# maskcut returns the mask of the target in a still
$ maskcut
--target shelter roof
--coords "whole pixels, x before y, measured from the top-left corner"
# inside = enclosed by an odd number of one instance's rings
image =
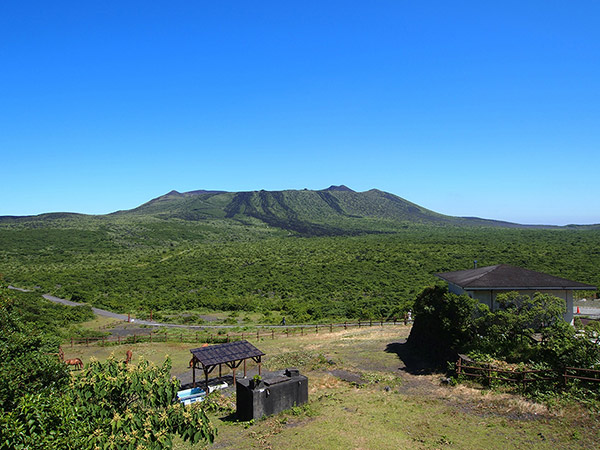
[[[197,360],[204,366],[209,366],[252,358],[255,358],[266,354],[245,340],[222,344],[213,345],[189,350]]]
[[[441,273],[436,274],[437,277],[454,284],[464,289],[474,290],[497,289],[520,290],[532,290],[536,289],[543,290],[596,290],[595,286],[570,280],[531,270],[517,267],[505,264],[496,265],[473,269]]]

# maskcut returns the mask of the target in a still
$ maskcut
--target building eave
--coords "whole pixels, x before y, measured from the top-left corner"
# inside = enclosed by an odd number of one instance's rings
[[[532,291],[553,290],[594,290],[598,288],[592,287],[556,287],[494,287],[480,287],[458,286],[467,291],[487,291],[491,290],[495,291],[499,290],[508,291],[513,291],[528,290]]]

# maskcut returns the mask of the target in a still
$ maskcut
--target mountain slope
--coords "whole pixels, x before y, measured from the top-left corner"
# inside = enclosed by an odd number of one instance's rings
[[[350,235],[368,233],[394,233],[411,226],[423,225],[434,226],[524,228],[556,228],[548,226],[526,226],[513,223],[476,218],[446,216],[427,209],[393,194],[374,189],[363,192],[356,192],[343,185],[320,190],[298,190],[234,192],[199,190],[181,193],[172,191],[130,210],[124,210],[106,215],[93,216],[68,213],[54,213],[25,217],[0,217],[0,224],[28,223],[36,226],[80,227],[90,223],[112,230],[128,223],[142,224],[142,228],[135,224],[125,235],[135,235],[137,240],[143,240],[147,230],[152,227],[158,231],[166,227],[174,238],[179,239],[190,233],[194,236],[212,234],[241,237],[257,233],[261,235],[286,232],[307,236],[330,235]],[[112,235],[123,234],[117,229]]]
[[[475,218],[461,218],[442,215],[410,202],[396,195],[374,189],[364,192],[356,192],[344,186],[332,186],[323,190],[250,191],[246,192],[198,191],[182,193],[172,191],[131,210],[114,213],[119,216],[133,216],[148,215],[163,219],[179,219],[187,221],[220,220],[231,220],[246,224],[262,223],[272,227],[286,230],[304,235],[323,235],[354,234],[368,232],[393,232],[410,225],[421,224],[429,225],[517,227],[521,225]]]

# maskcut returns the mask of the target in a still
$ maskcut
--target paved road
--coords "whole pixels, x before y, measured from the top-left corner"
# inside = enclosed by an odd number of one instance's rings
[[[8,289],[10,289],[22,292],[32,292],[31,290],[15,287],[9,284]]]
[[[192,329],[205,329],[209,328],[218,329],[236,328],[240,325],[185,325],[161,323],[133,318],[131,320],[134,324],[161,327]],[[92,311],[96,314],[102,316],[124,321],[127,321],[128,316],[124,314],[120,314],[98,308],[92,307]],[[44,293],[43,298],[53,302],[69,306],[79,306],[84,304],[60,298]],[[600,308],[588,307],[580,307],[580,314],[575,314],[575,316],[582,315],[593,317],[600,317]],[[291,328],[306,327],[311,325],[294,324],[296,325],[285,325],[281,326],[275,325],[256,326],[261,328],[265,327],[270,328]],[[25,292],[31,292],[30,290],[9,286],[9,289]],[[342,324],[334,324],[334,326],[345,326]],[[348,326],[357,325],[348,323]],[[574,307],[574,312],[577,310]]]
[[[163,323],[132,318],[131,317],[131,322],[138,325],[143,325],[159,327],[197,329],[216,328],[220,329],[235,328],[240,326],[238,325],[186,325]],[[128,321],[128,315],[116,313],[103,309],[92,307],[92,311],[97,315],[124,321]],[[45,293],[42,297],[52,302],[68,306],[81,306],[85,303],[80,303],[56,297]],[[9,289],[16,290],[22,292],[33,292],[30,290],[24,289],[12,286],[8,286]],[[302,325],[291,325],[287,328],[298,327]],[[274,325],[272,326],[268,326],[269,328],[278,327]],[[286,328],[286,326],[282,326],[282,328]]]
[[[111,318],[119,320],[127,321],[128,316],[124,314],[120,314],[98,308],[92,307],[92,311],[96,314],[102,316]],[[69,306],[80,306],[85,304],[79,303],[64,299],[59,298],[45,293],[42,297],[52,302],[61,304]],[[135,321],[140,323],[143,321]]]
[[[574,315],[577,316],[581,316],[583,315],[593,317],[600,317],[600,308],[594,307],[581,306],[579,307],[580,311],[580,314],[575,313]],[[576,311],[576,307],[575,306],[574,311]]]
[[[102,316],[124,321],[127,321],[129,317],[132,323],[139,325],[143,325],[161,327],[184,328],[194,328],[213,327],[220,328],[235,327],[232,325],[204,326],[183,325],[162,323],[132,318],[125,314],[121,314],[98,308],[92,307],[92,311],[96,314]],[[42,295],[47,300],[69,306],[80,306],[85,304],[79,303],[64,299],[59,298],[48,294]]]

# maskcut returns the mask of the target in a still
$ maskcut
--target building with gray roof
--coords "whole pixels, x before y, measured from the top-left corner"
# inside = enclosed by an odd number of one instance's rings
[[[497,310],[499,305],[496,299],[498,294],[515,291],[525,295],[533,296],[537,292],[554,295],[565,300],[566,304],[566,310],[564,316],[565,321],[571,323],[573,319],[573,290],[597,290],[595,286],[554,276],[547,274],[505,264],[451,272],[439,273],[435,275],[448,283],[449,292],[459,295],[465,294],[487,305],[491,311]]]

